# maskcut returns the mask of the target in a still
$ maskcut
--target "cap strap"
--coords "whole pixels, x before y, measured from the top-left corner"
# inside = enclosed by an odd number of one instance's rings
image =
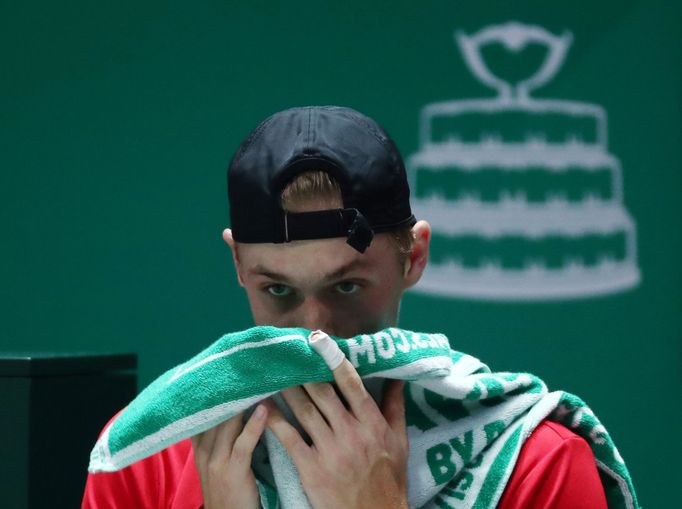
[[[347,243],[362,254],[372,241],[374,233],[364,216],[355,207],[345,209],[335,209],[311,212],[293,213],[284,213],[284,220],[285,242],[296,240],[305,240],[340,237],[347,237]]]

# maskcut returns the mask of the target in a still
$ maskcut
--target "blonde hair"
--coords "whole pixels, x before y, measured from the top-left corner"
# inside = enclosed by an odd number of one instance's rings
[[[281,204],[283,209],[288,212],[300,212],[304,210],[317,209],[323,209],[331,207],[343,207],[341,189],[337,181],[326,172],[322,171],[307,171],[298,175],[287,184],[281,194]],[[403,264],[411,252],[414,241],[414,237],[411,226],[407,226],[389,232],[397,248],[400,261]]]

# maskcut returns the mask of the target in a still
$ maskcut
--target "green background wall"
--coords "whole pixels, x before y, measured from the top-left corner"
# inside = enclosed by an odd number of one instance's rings
[[[644,507],[668,507],[678,498],[673,487],[679,476],[681,373],[681,156],[680,3],[663,1],[489,2],[439,1],[344,2],[208,1],[202,2],[122,1],[107,5],[79,0],[72,2],[14,3],[0,20],[0,351],[138,351],[141,386],[225,333],[251,325],[249,313],[220,234],[227,223],[224,172],[233,150],[252,127],[268,113],[294,105],[330,103],[352,106],[380,120],[406,155],[416,152],[420,107],[435,101],[492,95],[467,70],[452,38],[455,28],[473,32],[489,24],[513,20],[540,25],[552,32],[573,31],[574,41],[560,75],[535,95],[601,104],[609,115],[609,149],[623,164],[626,207],[637,223],[641,283],[631,291],[596,298],[542,303],[496,303],[410,294],[404,299],[401,324],[407,328],[444,331],[456,348],[479,356],[497,370],[532,370],[553,387],[579,393],[604,421],[629,464]]]

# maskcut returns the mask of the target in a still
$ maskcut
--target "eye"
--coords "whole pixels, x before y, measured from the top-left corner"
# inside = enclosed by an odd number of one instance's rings
[[[274,284],[266,287],[266,291],[271,295],[275,297],[280,297],[278,298],[290,296],[293,292],[292,288],[286,285],[280,284]]]
[[[360,288],[360,285],[354,282],[346,281],[347,282],[342,282],[335,285],[335,289],[338,293],[342,294],[347,295],[353,294],[358,292]]]

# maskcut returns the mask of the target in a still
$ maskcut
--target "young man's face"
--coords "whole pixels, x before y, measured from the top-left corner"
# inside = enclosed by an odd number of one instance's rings
[[[344,238],[292,242],[285,244],[235,244],[227,229],[223,236],[232,249],[240,283],[246,290],[255,324],[285,327],[303,327],[309,329],[321,329],[330,334],[343,337],[372,332],[397,324],[400,300],[404,291],[418,280],[425,265],[430,230],[415,242],[415,250],[405,263],[401,263],[393,239],[387,234],[377,234],[365,253],[360,253],[348,245]],[[427,228],[428,224],[421,222],[416,227]]]

